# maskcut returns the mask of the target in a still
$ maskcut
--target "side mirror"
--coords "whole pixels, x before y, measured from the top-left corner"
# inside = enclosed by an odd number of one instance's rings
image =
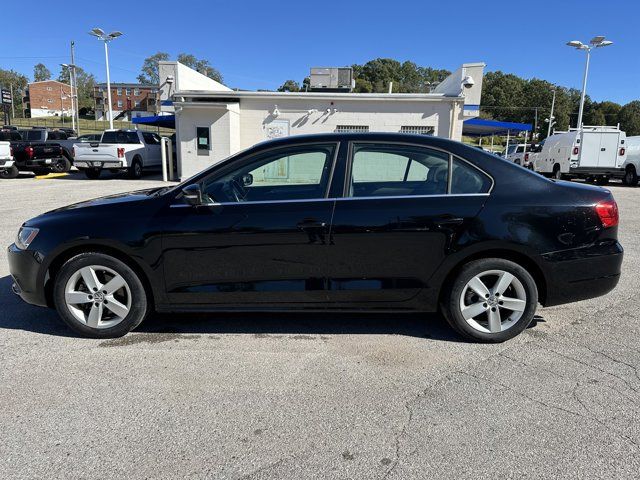
[[[188,185],[182,189],[182,193],[185,200],[189,205],[195,206],[202,205],[203,201],[203,197],[201,189],[199,184],[192,184]]]
[[[243,186],[249,186],[253,184],[253,175],[249,173],[242,175],[242,180]]]

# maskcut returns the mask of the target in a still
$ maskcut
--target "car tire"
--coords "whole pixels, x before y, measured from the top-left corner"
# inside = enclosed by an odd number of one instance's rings
[[[623,183],[628,186],[637,186],[639,181],[639,178],[634,167],[629,167],[626,171],[624,176],[623,179]]]
[[[100,177],[101,173],[101,169],[97,168],[88,168],[90,169],[85,169],[84,172],[85,176],[90,179],[97,179]]]
[[[0,170],[0,178],[3,179],[11,179],[15,178],[19,175],[19,171],[17,167],[14,164],[12,167],[6,168]]]
[[[52,173],[66,173],[70,171],[71,167],[71,162],[66,158],[61,158],[56,161],[56,164],[55,162],[50,169]]]
[[[553,178],[557,180],[561,180],[563,178],[563,174],[562,173],[559,165],[555,165],[554,168],[553,172],[552,177]]]
[[[132,164],[129,168],[129,177],[133,179],[140,179],[142,176],[143,171],[142,170],[142,164],[139,158],[135,158],[132,163]]]
[[[63,321],[74,331],[84,336],[94,338],[112,338],[122,336],[134,329],[145,319],[150,309],[145,289],[138,275],[127,265],[117,258],[100,253],[86,252],[77,255],[65,262],[55,279],[53,296],[56,309]]]
[[[486,258],[469,262],[461,268],[451,283],[442,305],[442,312],[452,328],[469,340],[487,343],[499,343],[515,337],[530,325],[536,310],[538,301],[538,292],[536,284],[530,273],[520,265],[509,260],[497,258]]]

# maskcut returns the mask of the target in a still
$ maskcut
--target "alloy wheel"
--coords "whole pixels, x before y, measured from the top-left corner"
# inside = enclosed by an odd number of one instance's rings
[[[114,270],[104,266],[96,265],[91,265],[80,268],[68,280],[65,287],[65,302],[69,311],[79,322],[92,328],[103,329],[112,327],[123,321],[130,311],[132,303],[131,289],[124,278]]]
[[[460,296],[459,305],[463,317],[469,326],[482,333],[497,333],[507,330],[515,325],[522,316],[527,306],[527,296],[522,282],[515,275],[503,270],[488,270],[475,276],[465,285]]]

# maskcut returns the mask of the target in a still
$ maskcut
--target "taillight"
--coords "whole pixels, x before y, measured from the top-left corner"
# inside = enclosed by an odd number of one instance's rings
[[[10,152],[9,154],[12,158],[13,156],[13,148],[11,145],[9,150]]]
[[[30,160],[31,159],[33,158],[34,152],[33,147],[29,146],[28,145],[25,149],[25,151]]]
[[[619,152],[619,156],[624,156],[626,152],[625,148],[623,147],[621,148],[620,148]]]
[[[529,157],[529,153],[525,153],[524,158],[525,161],[528,161]]]
[[[123,148],[117,148],[117,154],[118,158],[124,158],[125,154],[125,149]]]
[[[603,227],[607,228],[617,226],[619,222],[619,215],[617,203],[613,200],[609,200],[603,201],[595,205],[595,209],[599,217]]]
[[[573,155],[578,155],[579,153],[579,146],[578,148],[577,146],[573,148]]]

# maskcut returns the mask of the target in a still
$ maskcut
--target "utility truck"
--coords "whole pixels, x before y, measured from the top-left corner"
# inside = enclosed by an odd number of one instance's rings
[[[558,132],[548,137],[535,148],[529,159],[535,171],[558,179],[566,176],[582,178],[599,183],[607,183],[610,178],[617,178],[624,179],[628,170],[636,171],[635,166],[629,168],[626,164],[626,134],[616,126],[585,126],[581,129],[571,129],[567,132]],[[635,181],[637,183],[637,174]]]

